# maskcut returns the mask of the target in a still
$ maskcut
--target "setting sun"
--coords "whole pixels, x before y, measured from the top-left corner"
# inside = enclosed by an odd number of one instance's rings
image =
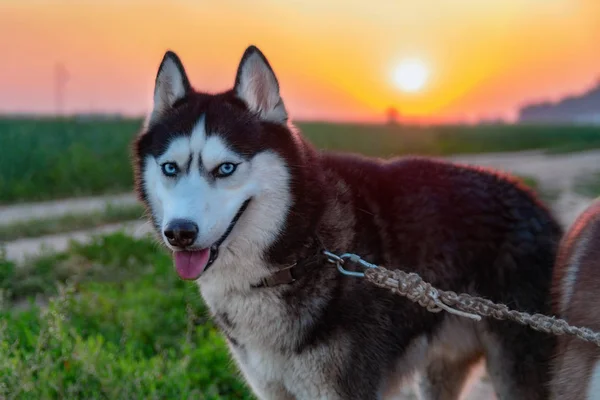
[[[422,90],[427,82],[429,75],[428,67],[420,60],[416,59],[408,59],[399,64],[394,73],[394,81],[398,88],[405,92],[413,93]]]
[[[249,43],[259,46],[275,70],[289,110],[296,120],[316,120],[370,122],[381,121],[390,105],[402,110],[403,120],[427,123],[449,123],[487,119],[516,120],[523,104],[583,93],[596,83],[600,69],[600,0],[468,0],[428,2],[406,0],[374,2],[333,0],[323,5],[321,1],[275,2],[270,0],[209,2],[155,0],[147,1],[0,0],[0,33],[11,40],[0,40],[0,52],[7,60],[0,75],[0,113],[117,113],[139,116],[148,112],[156,66],[167,48],[176,51],[186,64],[193,85],[208,91],[221,91],[231,86],[240,55]],[[199,48],[197,38],[214,37]]]

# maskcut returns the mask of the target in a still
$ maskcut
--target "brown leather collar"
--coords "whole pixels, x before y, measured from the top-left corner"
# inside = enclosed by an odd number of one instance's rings
[[[316,268],[320,267],[326,263],[327,259],[324,253],[323,254],[324,249],[319,238],[315,238],[315,244],[317,248],[315,253],[305,258],[299,260],[292,265],[276,271],[264,278],[257,284],[253,285],[254,288],[274,287],[279,285],[290,284],[307,275]]]

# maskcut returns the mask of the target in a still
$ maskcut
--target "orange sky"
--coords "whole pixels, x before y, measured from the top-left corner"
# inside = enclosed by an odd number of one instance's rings
[[[600,0],[373,0],[360,2],[349,0],[255,0],[249,1],[217,0],[53,0],[0,0],[0,52],[2,59],[0,78],[0,112],[54,112],[53,66],[60,61],[66,65],[70,73],[65,94],[65,108],[70,112],[91,110],[140,114],[148,109],[156,69],[165,50],[171,47],[182,58],[194,86],[215,92],[232,85],[239,58],[248,44],[255,44],[265,53],[277,73],[288,108],[295,119],[317,119],[381,121],[387,107],[396,106],[405,117],[435,122],[495,117],[511,117],[522,102],[582,92],[600,77]],[[403,94],[393,83],[393,71],[401,59],[417,56],[430,66],[431,78],[424,91],[417,94]]]

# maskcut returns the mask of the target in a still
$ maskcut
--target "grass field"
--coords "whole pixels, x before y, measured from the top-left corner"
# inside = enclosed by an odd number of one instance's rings
[[[30,119],[2,118],[0,122],[0,147],[2,154],[0,161],[0,204],[112,193],[130,190],[132,185],[132,174],[129,157],[131,141],[140,128],[141,120],[122,120]],[[440,155],[536,149],[545,149],[552,152],[575,151],[600,147],[600,127],[488,126],[471,126],[413,127],[377,125],[310,123],[298,123],[299,128],[318,148],[352,151],[368,155],[385,157],[409,154]]]
[[[0,399],[211,399],[252,399],[230,359],[223,340],[209,320],[196,286],[178,279],[173,270],[171,258],[150,240],[136,240],[119,233],[101,237],[87,245],[75,245],[67,252],[42,258],[19,267],[0,257],[0,287],[3,291],[3,300],[0,304]],[[23,305],[23,299],[36,297],[45,299],[52,295],[49,305],[43,307]]]

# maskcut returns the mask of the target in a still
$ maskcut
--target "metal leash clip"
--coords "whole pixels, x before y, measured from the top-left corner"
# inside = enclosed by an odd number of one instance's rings
[[[377,265],[372,264],[364,260],[359,256],[355,254],[349,253],[345,253],[340,256],[337,255],[328,251],[324,251],[324,253],[330,263],[336,264],[337,268],[339,272],[347,276],[359,277],[362,278],[365,276],[364,272],[358,272],[350,271],[344,268],[344,264],[348,261],[358,264],[365,268],[377,268]]]

